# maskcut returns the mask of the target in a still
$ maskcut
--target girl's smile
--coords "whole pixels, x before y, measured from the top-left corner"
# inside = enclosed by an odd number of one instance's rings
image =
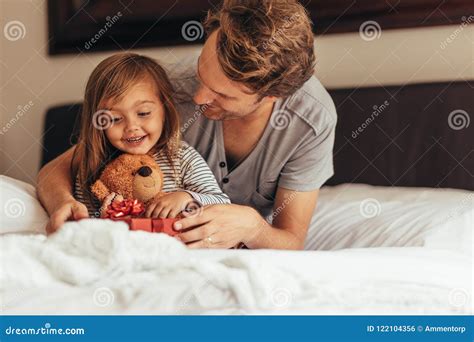
[[[137,136],[126,138],[121,139],[126,143],[132,146],[137,146],[141,144],[148,136],[149,135],[145,135],[141,136]]]

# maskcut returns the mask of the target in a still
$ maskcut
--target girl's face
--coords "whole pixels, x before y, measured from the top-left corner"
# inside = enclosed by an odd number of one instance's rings
[[[163,104],[157,96],[155,88],[151,82],[144,81],[133,85],[121,98],[119,102],[114,99],[105,100],[103,107],[110,112],[112,119],[112,123],[110,127],[105,130],[106,137],[114,147],[126,153],[135,154],[145,154],[149,152],[158,141],[161,135],[163,129],[165,113]]]

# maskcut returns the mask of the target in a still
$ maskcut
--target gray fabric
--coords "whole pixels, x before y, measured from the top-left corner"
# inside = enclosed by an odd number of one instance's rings
[[[299,191],[309,191],[319,189],[333,174],[333,149],[335,128],[337,119],[335,105],[327,92],[314,76],[308,81],[292,96],[277,101],[270,120],[261,139],[250,155],[233,170],[220,166],[221,162],[226,162],[221,122],[207,119],[192,101],[192,97],[199,84],[195,76],[195,62],[192,62],[187,69],[178,71],[174,68],[171,78],[176,87],[181,93],[177,98],[182,116],[182,131],[184,139],[202,155],[215,175],[219,185],[234,203],[251,206],[258,210],[264,217],[269,218],[272,214],[273,201],[278,187]],[[230,181],[222,182],[226,177]]]

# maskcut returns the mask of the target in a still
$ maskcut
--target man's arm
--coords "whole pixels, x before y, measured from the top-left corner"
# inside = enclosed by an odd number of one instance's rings
[[[318,198],[319,190],[304,192],[299,192],[278,187],[276,195],[273,210],[273,221],[271,225],[262,219],[259,226],[254,231],[244,242],[246,246],[252,249],[259,248],[284,249],[303,249],[309,225],[311,221]]]
[[[181,233],[177,236],[191,248],[230,248],[243,241],[249,248],[294,249],[303,249],[306,235],[316,204],[319,190],[304,192],[298,192],[282,188],[278,188],[275,200],[273,226],[267,223],[256,210],[250,207],[232,204],[228,205],[215,205],[206,207],[200,215],[182,219],[174,224],[174,228],[178,230],[185,230],[193,227],[197,227]]]
[[[70,165],[74,151],[74,146],[59,156],[42,167],[38,174],[37,183],[37,193],[40,201],[47,211],[49,215],[52,215],[57,208],[63,203],[74,198],[71,193],[72,183],[70,172]]]
[[[37,192],[39,200],[47,211],[50,217],[46,230],[48,234],[54,232],[66,221],[71,219],[75,220],[88,217],[87,208],[82,204],[76,201],[72,194],[72,183],[70,171],[70,166],[75,146],[44,166],[38,173],[37,186]]]

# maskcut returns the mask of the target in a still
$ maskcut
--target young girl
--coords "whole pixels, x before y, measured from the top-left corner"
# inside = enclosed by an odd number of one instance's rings
[[[90,186],[97,180],[105,165],[122,153],[151,155],[161,168],[164,178],[163,191],[169,193],[147,207],[146,216],[165,218],[174,217],[189,203],[194,200],[204,205],[223,203],[230,203],[228,196],[221,191],[210,169],[201,156],[195,150],[180,139],[179,132],[179,115],[173,101],[174,90],[163,68],[150,58],[131,53],[115,54],[101,62],[92,73],[87,83],[82,112],[80,134],[74,153],[72,164],[72,175],[75,180],[74,195],[76,199],[86,205],[91,216],[100,217],[100,209],[111,202],[111,195],[103,203],[99,203],[90,190]]]

